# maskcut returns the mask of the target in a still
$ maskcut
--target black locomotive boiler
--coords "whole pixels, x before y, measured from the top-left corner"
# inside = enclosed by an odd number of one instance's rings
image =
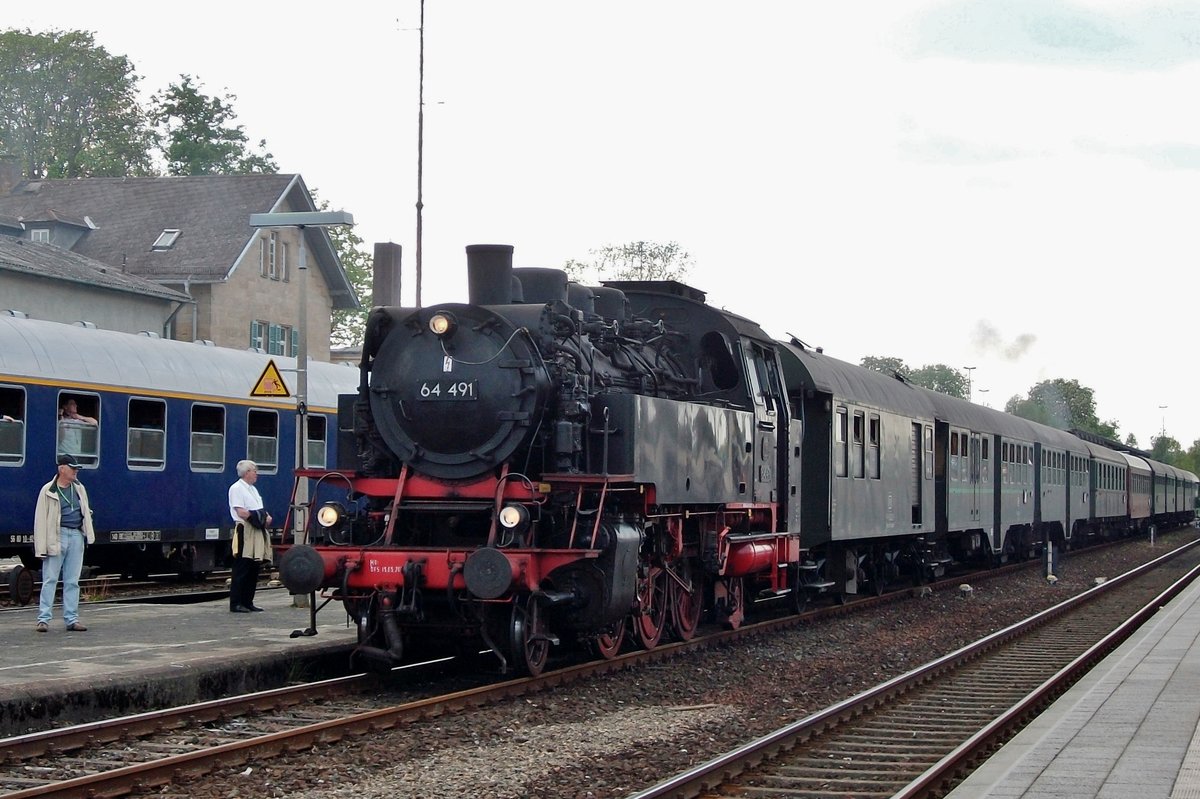
[[[321,592],[342,604],[357,625],[360,654],[386,666],[402,661],[409,643],[437,639],[492,649],[506,668],[539,674],[554,645],[582,642],[609,658],[626,645],[652,648],[666,637],[690,638],[705,612],[735,627],[753,602],[782,599],[798,609],[812,594],[880,590],[892,579],[933,577],[954,561],[1033,555],[1044,540],[1064,544],[1081,535],[1133,532],[1153,522],[1194,516],[1196,477],[1162,465],[1098,456],[1074,435],[946,397],[768,336],[755,322],[706,304],[703,292],[676,282],[609,282],[598,288],[571,283],[560,269],[513,269],[510,245],[468,246],[469,303],[373,310],[366,328],[358,394],[339,406],[339,428],[353,431],[358,459],[300,476],[346,495],[311,512],[308,543],[290,546],[280,559],[280,577],[293,593]],[[1115,489],[1135,472],[1160,480],[1161,508],[1143,518],[1112,514]],[[1108,504],[1092,507],[1102,491]]]

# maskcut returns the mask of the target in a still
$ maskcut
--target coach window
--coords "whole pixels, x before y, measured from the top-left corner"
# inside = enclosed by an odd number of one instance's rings
[[[152,399],[130,398],[129,403],[129,423],[127,437],[127,462],[130,469],[161,470],[165,465],[165,430],[166,404],[164,400]]]
[[[846,408],[837,408],[835,423],[835,441],[834,445],[835,475],[841,477],[847,477],[848,417],[848,412]]]
[[[24,389],[11,386],[0,386],[0,466],[19,466],[24,463],[25,449],[25,438],[26,398]]]
[[[256,462],[260,473],[271,474],[276,473],[278,468],[279,428],[278,412],[251,409],[248,414],[246,453],[249,459]]]
[[[855,478],[862,478],[864,474],[864,456],[865,414],[861,412],[855,412],[853,418],[852,458]]]
[[[990,462],[989,448],[990,440],[985,435],[980,442],[980,464],[981,480],[985,483],[990,482],[990,470],[989,466]]]
[[[925,468],[925,479],[932,479],[933,475],[934,461],[933,457],[934,447],[933,427],[926,425],[924,429]]]
[[[880,479],[880,458],[881,424],[880,416],[873,414],[869,417],[868,440],[869,445],[868,460],[869,478]]]
[[[958,466],[959,462],[959,441],[957,432],[950,433],[950,459],[949,478],[953,481],[957,481],[959,477],[959,470]]]
[[[310,468],[318,468],[322,469],[326,467],[327,437],[327,420],[325,416],[313,414],[307,414],[307,433],[306,466]]]
[[[195,404],[192,406],[190,430],[190,460],[192,471],[222,471],[224,467],[225,433],[225,410],[223,406]]]
[[[99,395],[73,392],[60,392],[58,399],[57,450],[58,454],[69,454],[75,456],[81,465],[94,467],[98,462],[99,430],[101,422]]]

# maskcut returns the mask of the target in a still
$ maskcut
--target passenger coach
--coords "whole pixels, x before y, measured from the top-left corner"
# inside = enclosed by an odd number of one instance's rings
[[[11,316],[0,316],[0,413],[14,420],[0,423],[0,557],[18,556],[31,569],[40,567],[32,552],[32,527],[37,490],[55,474],[57,453],[71,453],[83,465],[79,477],[90,493],[97,539],[86,555],[86,565],[128,575],[161,572],[204,573],[224,564],[232,527],[225,498],[239,459],[250,458],[260,465],[258,487],[277,524],[283,525],[291,497],[296,444],[296,400],[290,396],[250,397],[272,358],[263,354]],[[305,440],[307,466],[323,469],[336,463],[336,397],[356,389],[356,369],[312,362],[308,377],[309,410]],[[295,389],[295,359],[280,356],[273,359],[286,384]],[[59,409],[73,399],[80,414],[96,420],[96,424],[60,419]]]

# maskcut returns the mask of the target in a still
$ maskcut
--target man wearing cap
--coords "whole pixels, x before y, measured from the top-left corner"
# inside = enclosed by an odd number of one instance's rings
[[[42,559],[42,582],[36,631],[48,632],[58,582],[61,576],[63,584],[63,613],[67,631],[80,632],[88,630],[78,619],[81,574],[86,543],[94,543],[95,537],[87,491],[77,478],[80,465],[72,454],[58,455],[58,475],[41,489],[37,499],[34,524],[34,540],[35,556]]]

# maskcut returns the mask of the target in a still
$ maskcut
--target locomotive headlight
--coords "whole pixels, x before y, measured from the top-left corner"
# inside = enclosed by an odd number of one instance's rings
[[[346,515],[346,508],[339,503],[335,502],[326,502],[318,511],[316,515],[317,522],[324,528],[331,528],[338,524]]]
[[[428,324],[429,328],[434,334],[440,338],[448,337],[453,334],[457,326],[457,323],[453,315],[447,312],[436,312],[430,319]]]
[[[529,519],[529,514],[525,506],[517,504],[504,506],[499,513],[498,519],[501,526],[507,530],[519,530],[527,526]]]

